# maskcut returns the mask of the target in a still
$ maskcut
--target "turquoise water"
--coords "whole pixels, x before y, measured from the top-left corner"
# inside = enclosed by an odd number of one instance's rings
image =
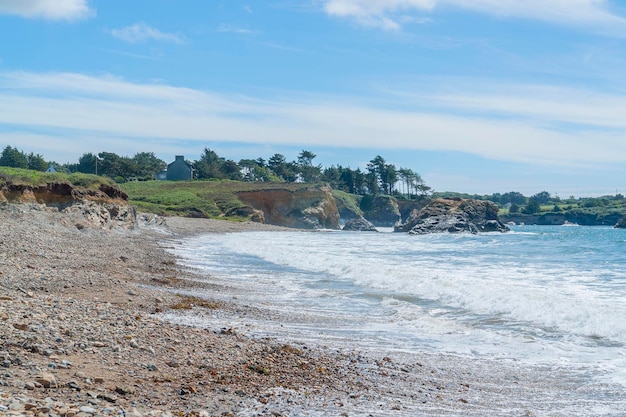
[[[355,348],[403,352],[434,351],[474,357],[508,358],[528,363],[583,369],[595,378],[626,384],[624,349],[626,341],[626,230],[603,227],[548,226],[519,226],[505,234],[411,236],[395,233],[312,232],[257,232],[199,236],[185,241],[175,251],[185,265],[199,269],[211,280],[227,283],[244,303],[261,307],[276,314],[275,319],[255,322],[242,321],[254,334],[293,338],[328,345],[345,345]]]

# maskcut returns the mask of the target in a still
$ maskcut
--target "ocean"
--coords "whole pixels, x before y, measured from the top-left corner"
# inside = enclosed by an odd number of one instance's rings
[[[234,290],[226,293],[211,293],[211,297],[237,297],[238,302],[269,311],[272,319],[263,319],[244,316],[219,323],[219,317],[212,317],[212,326],[237,327],[254,336],[267,336],[325,346],[406,354],[414,352],[434,352],[473,358],[502,360],[554,369],[574,369],[596,381],[626,385],[626,230],[606,227],[555,226],[513,226],[511,233],[463,234],[438,234],[418,236],[390,232],[374,233],[331,231],[252,232],[202,235],[184,240],[172,250],[184,265],[213,280],[218,280]],[[187,317],[190,321],[203,319]]]

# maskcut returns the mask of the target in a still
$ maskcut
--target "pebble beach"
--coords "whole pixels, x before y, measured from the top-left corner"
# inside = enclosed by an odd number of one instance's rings
[[[169,218],[141,215],[138,228],[78,227],[72,215],[34,205],[6,205],[0,207],[0,415],[5,416],[463,416],[623,415],[614,407],[624,395],[622,386],[585,382],[579,373],[520,366],[513,362],[450,357],[433,352],[421,355],[369,354],[358,349],[343,350],[293,341],[258,337],[232,327],[195,328],[164,320],[164,315],[194,309],[225,317],[245,314],[263,317],[264,312],[238,303],[235,295],[230,303],[222,297],[210,298],[210,293],[228,291],[227,283],[198,282],[193,272],[179,267],[167,248],[177,244],[177,240],[197,233],[231,233],[240,231],[273,230],[273,226],[202,219]],[[185,289],[202,285],[206,297],[185,296]]]

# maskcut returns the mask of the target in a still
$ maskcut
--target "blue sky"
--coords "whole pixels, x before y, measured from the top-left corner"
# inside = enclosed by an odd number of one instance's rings
[[[280,153],[292,161],[303,148],[315,152],[317,164],[363,167],[378,154],[394,165],[418,171],[435,190],[474,193],[518,191],[530,195],[544,190],[562,197],[626,193],[626,1],[608,0],[277,0],[255,1],[223,0],[0,0],[0,147],[11,145],[61,163],[74,162],[85,152],[108,151],[127,156],[149,150],[169,163],[177,153],[197,160],[205,146],[230,159],[265,157]]]

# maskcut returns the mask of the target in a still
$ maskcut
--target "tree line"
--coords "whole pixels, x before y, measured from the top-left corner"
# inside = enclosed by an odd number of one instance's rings
[[[508,209],[509,213],[514,214],[520,213],[530,215],[548,211],[556,213],[576,209],[580,209],[620,207],[625,203],[625,197],[621,194],[617,193],[611,196],[593,197],[579,197],[571,196],[567,198],[562,198],[547,191],[542,191],[528,197],[518,192],[496,193],[486,195],[468,194],[450,192],[438,193],[434,193],[432,197],[458,197],[492,201],[502,208]]]
[[[366,195],[388,194],[403,198],[414,198],[430,195],[434,197],[460,197],[491,201],[513,213],[534,214],[549,206],[555,212],[576,207],[607,207],[624,199],[622,195],[578,199],[573,196],[563,199],[546,191],[540,192],[528,197],[519,192],[495,193],[487,195],[466,194],[450,192],[436,193],[427,185],[419,174],[408,168],[397,167],[378,155],[369,162],[364,170],[336,165],[325,167],[314,163],[316,156],[312,151],[302,150],[294,161],[288,161],[284,155],[276,153],[269,158],[242,159],[238,162],[221,157],[214,151],[205,147],[199,159],[194,161],[185,161],[193,167],[194,178],[201,180],[216,179],[227,179],[236,181],[327,183],[334,189],[353,194]],[[118,182],[134,180],[154,180],[157,174],[167,168],[167,163],[150,152],[139,152],[132,157],[120,156],[112,152],[85,153],[74,163],[61,164],[46,161],[42,155],[23,152],[14,147],[6,146],[0,155],[0,166],[46,171],[52,166],[56,171],[68,173],[76,172],[106,176]]]
[[[337,165],[327,167],[314,163],[316,156],[312,151],[302,150],[294,161],[288,161],[284,155],[277,153],[268,158],[242,159],[238,162],[221,157],[215,151],[205,147],[199,159],[194,161],[185,161],[193,168],[194,178],[199,180],[216,179],[225,179],[241,181],[275,182],[328,183],[332,188],[354,194],[369,195],[385,194],[408,198],[427,195],[432,192],[419,174],[408,168],[398,168],[379,155],[370,161],[364,170]],[[0,156],[0,166],[5,166],[45,171],[51,167],[60,172],[72,173],[76,172],[106,176],[118,182],[124,182],[134,180],[154,180],[157,174],[167,168],[167,163],[157,157],[151,152],[140,152],[131,157],[121,156],[111,152],[85,153],[74,163],[59,164],[55,162],[48,162],[39,154],[27,154],[11,146],[6,146]]]

